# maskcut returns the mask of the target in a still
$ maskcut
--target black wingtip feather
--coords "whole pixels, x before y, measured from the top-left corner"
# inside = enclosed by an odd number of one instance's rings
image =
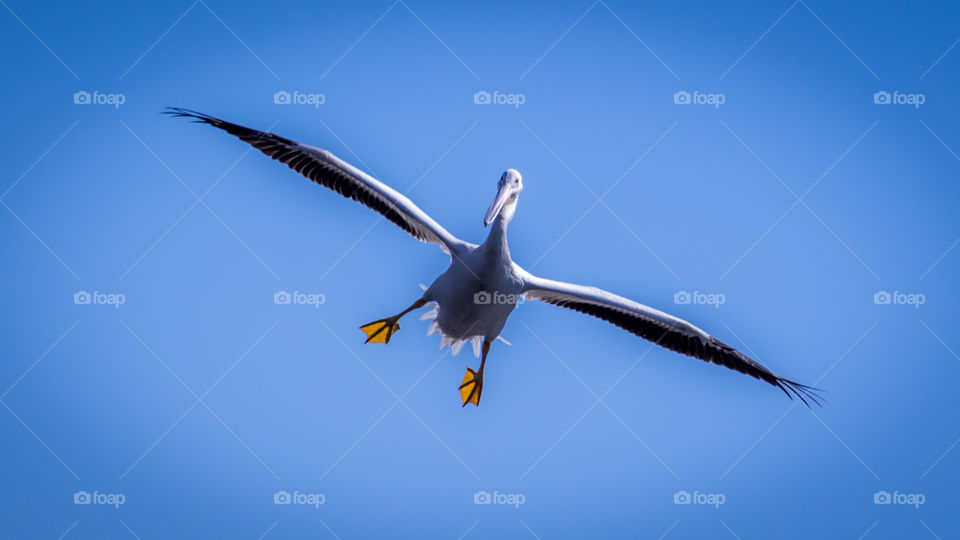
[[[210,120],[215,120],[215,118],[200,112],[180,107],[167,107],[160,113],[162,114],[174,117],[185,117],[192,118],[198,122],[207,122]]]
[[[811,407],[811,402],[821,408],[826,401],[824,396],[817,394],[825,391],[786,379],[778,378],[776,384],[782,390],[792,399],[795,396],[810,409]]]
[[[295,142],[275,134],[261,131],[227,121],[204,113],[181,107],[166,107],[162,114],[178,118],[188,118],[197,123],[204,123],[213,126],[239,138],[245,142],[252,144],[268,140],[272,140],[286,145],[297,146]],[[267,154],[274,159],[279,159],[274,155]]]

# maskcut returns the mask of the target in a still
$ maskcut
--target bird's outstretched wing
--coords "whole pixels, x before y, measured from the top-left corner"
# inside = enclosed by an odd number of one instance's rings
[[[380,214],[421,241],[438,244],[442,249],[453,257],[473,246],[453,236],[406,197],[400,193],[325,150],[299,143],[271,133],[259,131],[187,109],[170,107],[165,112],[173,116],[190,118],[226,131],[256,148],[268,156],[287,165],[292,169],[318,184],[335,191],[345,197],[357,201]]]
[[[816,389],[781,377],[732,347],[720,341],[688,322],[657,310],[600,289],[540,278],[516,266],[515,270],[524,282],[524,293],[526,297],[573,310],[599,318],[663,347],[705,361],[715,363],[762,380],[783,390],[791,399],[795,396],[808,406],[812,403],[819,405],[822,398],[815,394]]]

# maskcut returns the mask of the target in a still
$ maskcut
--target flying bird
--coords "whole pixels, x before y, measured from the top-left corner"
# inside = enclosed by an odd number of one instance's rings
[[[275,134],[256,130],[183,108],[168,108],[166,113],[211,125],[236,137],[320,185],[367,206],[421,241],[436,244],[451,257],[450,265],[409,307],[394,315],[376,320],[360,327],[367,337],[365,343],[387,343],[400,328],[399,321],[407,313],[429,305],[433,308],[420,318],[432,321],[427,334],[442,333],[441,347],[449,345],[455,355],[468,341],[480,360],[479,370],[468,367],[458,390],[463,404],[479,405],[484,385],[484,368],[492,343],[499,338],[506,321],[520,299],[534,299],[602,319],[646,340],[673,351],[735,370],[778,387],[791,399],[795,396],[807,405],[820,402],[814,388],[784,378],[685,320],[598,288],[552,280],[533,275],[512,261],[507,240],[507,229],[516,211],[519,197],[524,188],[521,173],[509,168],[498,179],[496,194],[483,219],[484,227],[491,227],[486,239],[480,246],[464,241],[451,234],[405,196],[326,150],[302,144]]]

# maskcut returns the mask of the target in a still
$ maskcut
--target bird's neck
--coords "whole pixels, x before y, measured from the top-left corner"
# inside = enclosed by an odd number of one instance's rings
[[[507,237],[507,228],[509,221],[501,213],[490,226],[490,230],[486,239],[483,244],[484,250],[491,250],[497,252],[505,257],[505,259],[509,259],[509,251]]]

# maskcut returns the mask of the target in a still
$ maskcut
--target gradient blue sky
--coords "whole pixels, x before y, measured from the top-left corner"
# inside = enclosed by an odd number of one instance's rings
[[[2,358],[0,365],[0,536],[7,538],[563,538],[848,538],[957,537],[960,414],[953,397],[960,365],[958,336],[960,116],[957,104],[960,12],[948,2],[756,2],[745,4],[595,2],[551,3],[319,2],[41,3],[5,0],[0,15],[2,134]],[[358,325],[402,309],[447,265],[447,256],[212,129],[158,115],[168,105],[189,107],[329,149],[402,191],[452,232],[475,243],[483,238],[482,216],[505,167],[521,170],[526,187],[509,234],[515,261],[542,276],[600,286],[687,319],[788,377],[825,389],[828,406],[808,411],[759,381],[659,349],[604,323],[538,303],[518,307],[491,353],[482,407],[461,408],[456,388],[473,355],[450,356],[412,315],[389,346],[365,346]],[[273,304],[278,290],[324,295],[322,306]],[[273,504],[277,491],[323,494],[323,506]],[[273,104],[277,90],[325,96],[320,106]],[[78,291],[123,294],[122,306],[74,304]],[[522,106],[473,104],[480,90],[525,96]],[[724,95],[721,107],[673,103],[677,91]],[[521,506],[473,504],[479,491],[523,495]],[[123,495],[120,507],[73,504],[79,492]],[[73,103],[78,91],[123,95],[122,106]],[[877,91],[923,95],[923,105],[874,104]],[[873,303],[878,291],[923,295],[920,306]],[[674,303],[680,291],[724,295],[720,306]],[[678,492],[721,497],[723,505],[674,504]],[[880,491],[923,499],[921,505],[874,504]]]

